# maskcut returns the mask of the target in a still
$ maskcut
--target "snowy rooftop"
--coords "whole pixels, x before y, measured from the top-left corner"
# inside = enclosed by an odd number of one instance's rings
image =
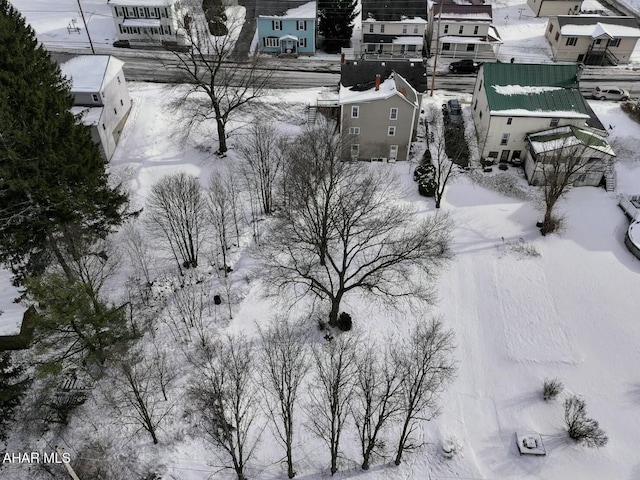
[[[348,87],[340,86],[339,99],[340,104],[359,103],[389,98],[395,95],[400,95],[408,101],[406,94],[402,94],[397,88],[396,79],[396,75],[401,78],[398,74],[394,72],[385,80],[381,82],[378,90],[376,90],[374,86],[366,90],[360,91],[352,89],[355,87]]]
[[[373,18],[367,18],[362,20],[362,23],[379,23],[381,22],[387,24],[392,24],[396,23],[401,24],[415,24],[413,23],[422,24],[427,24],[428,21],[420,17],[406,17],[399,20],[388,20],[380,21]]]
[[[316,1],[312,1],[298,7],[289,9],[282,15],[260,15],[260,18],[276,18],[280,19],[285,18],[290,18],[294,19],[298,18],[311,19],[316,19]]]
[[[536,86],[510,85],[492,85],[491,88],[493,88],[496,93],[503,95],[519,95],[538,94],[549,91],[560,90],[562,87]]]
[[[80,55],[69,60],[61,65],[61,71],[64,76],[71,80],[72,85],[71,88],[72,92],[99,92],[105,83],[107,83],[116,76],[121,69],[124,63],[116,58],[108,55]]]
[[[535,153],[541,153],[550,152],[566,148],[581,146],[587,147],[605,154],[614,157],[615,153],[605,138],[590,131],[573,126],[565,126],[543,131],[529,136],[531,146]]]
[[[511,108],[513,109],[491,110],[490,115],[502,116],[525,117],[534,117],[557,118],[579,118],[588,119],[589,115],[571,110],[557,110],[537,109],[531,110],[523,108]]]
[[[636,37],[640,37],[640,28],[626,26],[609,24],[605,22],[599,22],[594,25],[580,25],[566,24],[561,27],[561,34],[567,36],[589,36],[593,38],[597,38],[603,36],[607,36],[611,38]]]
[[[393,40],[392,42],[393,44],[410,45],[422,45],[424,40],[423,37],[417,36],[401,36],[403,37],[398,37]]]
[[[110,0],[108,3],[113,6],[127,6],[158,7],[162,6],[163,7],[170,6],[174,4],[175,0]]]

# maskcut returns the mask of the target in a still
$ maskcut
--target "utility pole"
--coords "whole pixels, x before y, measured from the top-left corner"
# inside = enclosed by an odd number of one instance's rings
[[[440,31],[440,26],[442,10],[442,5],[445,0],[439,0],[439,9],[437,27],[437,35],[436,48],[434,57],[434,61],[432,69],[432,78],[430,94],[431,98],[433,96],[435,85],[435,78],[437,66],[437,62],[439,49]]]
[[[80,12],[85,28],[88,38],[91,50],[93,55],[95,55],[95,51],[90,35],[89,31],[84,14],[83,10],[81,6],[80,0],[77,0]]]

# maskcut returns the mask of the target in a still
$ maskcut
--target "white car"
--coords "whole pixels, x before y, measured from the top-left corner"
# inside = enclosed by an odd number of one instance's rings
[[[629,91],[619,87],[611,86],[605,86],[601,87],[598,87],[594,90],[592,95],[594,99],[605,100],[620,100],[624,101],[629,99]]]

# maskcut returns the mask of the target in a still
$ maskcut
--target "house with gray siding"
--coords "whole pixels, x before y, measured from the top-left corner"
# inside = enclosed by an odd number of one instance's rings
[[[81,55],[71,59],[60,66],[62,75],[71,81],[71,93],[74,99],[74,105],[71,110],[80,120],[84,124],[90,128],[94,142],[100,145],[104,155],[107,160],[111,159],[132,106],[123,71],[124,62],[112,56],[106,55]]]
[[[421,96],[404,78],[394,71],[385,79],[378,75],[368,83],[347,87],[341,85],[339,95],[341,133],[345,139],[342,155],[343,160],[395,161],[400,160],[408,160],[411,142],[415,139],[420,112]]]
[[[536,17],[551,17],[561,15],[575,15],[580,13],[582,2],[582,0],[526,0],[529,7],[533,12]]]

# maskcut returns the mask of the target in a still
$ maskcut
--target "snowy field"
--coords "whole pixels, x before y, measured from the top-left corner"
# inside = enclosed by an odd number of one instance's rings
[[[455,223],[454,244],[455,257],[438,282],[438,305],[424,315],[439,314],[456,335],[458,376],[443,398],[441,417],[423,425],[419,436],[426,444],[410,454],[399,468],[379,460],[366,474],[359,469],[357,444],[352,429],[346,434],[338,478],[386,479],[390,478],[473,479],[633,479],[640,474],[638,455],[640,406],[638,296],[640,277],[640,263],[626,250],[622,240],[628,224],[617,204],[617,195],[590,186],[573,190],[560,207],[566,218],[566,229],[559,235],[541,237],[534,224],[541,217],[535,201],[537,190],[528,186],[518,170],[458,176],[445,195],[442,211],[450,212]],[[207,152],[207,134],[185,144],[178,142],[167,103],[171,93],[156,84],[133,84],[130,92],[135,105],[110,166],[112,176],[128,184],[134,207],[141,207],[152,183],[166,174],[182,171],[197,175],[205,184],[211,172],[234,168],[237,161],[233,152],[222,160]],[[161,444],[154,447],[142,433],[132,439],[117,417],[105,414],[103,408],[87,402],[67,433],[79,445],[102,431],[116,453],[159,466],[169,479],[232,478],[218,472],[210,447],[186,434],[185,427],[177,416],[163,427]],[[597,419],[611,440],[604,449],[590,449],[576,445],[564,434],[562,398],[546,403],[541,398],[542,381],[553,376],[565,382],[565,394],[576,393],[586,399],[589,415]],[[596,102],[591,104],[604,123],[613,125],[612,141],[619,146],[618,193],[640,193],[640,127],[623,114],[616,103]],[[220,326],[220,331],[239,332],[254,336],[256,323],[263,323],[277,311],[271,303],[262,299],[260,281],[246,281],[250,262],[246,250],[233,251],[234,283],[240,293],[232,321]],[[388,338],[406,330],[418,319],[406,312],[384,312],[353,297],[348,298],[343,308],[354,313],[355,333],[382,343]],[[295,134],[303,123],[305,102],[318,91],[276,92],[252,111],[272,115],[280,130]],[[296,451],[298,478],[310,480],[328,477],[325,446],[306,429],[300,426]],[[283,478],[279,452],[267,429],[249,471],[252,478]],[[426,216],[434,212],[433,200],[419,197],[411,177],[411,165],[403,162],[393,165],[363,164],[363,168],[382,168],[398,176],[416,207]],[[548,455],[537,458],[520,457],[516,451],[515,432],[534,431],[542,435]],[[440,447],[445,440],[458,444],[460,453],[449,461],[441,456]],[[483,184],[512,184],[509,197],[471,180],[479,175]],[[178,350],[171,356],[178,369],[189,375]],[[450,96],[441,92],[431,100],[438,105]],[[122,285],[114,282],[111,293],[116,296]],[[241,140],[240,131],[236,131],[231,144]],[[277,107],[282,100],[287,102],[286,108]]]

